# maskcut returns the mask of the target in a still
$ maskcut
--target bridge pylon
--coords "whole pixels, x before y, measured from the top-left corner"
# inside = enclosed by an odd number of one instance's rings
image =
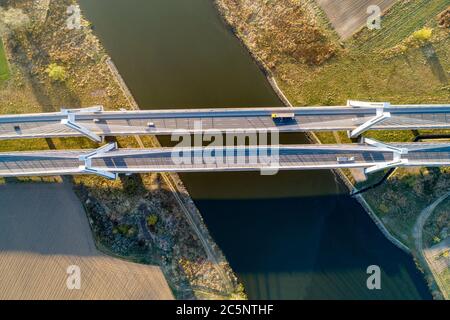
[[[76,122],[76,115],[83,113],[101,112],[104,110],[103,106],[99,105],[93,107],[74,109],[61,109],[61,113],[67,116],[67,119],[61,119],[61,123],[69,128],[78,132],[92,140],[99,143],[104,143],[104,136],[100,136],[96,134],[86,127],[81,125]]]
[[[376,108],[376,115],[359,126],[353,130],[348,132],[348,136],[352,139],[357,138],[363,133],[371,129],[375,125],[391,117],[391,113],[384,111],[391,106],[389,102],[368,102],[347,100],[347,106],[355,108]]]
[[[112,150],[117,149],[117,143],[110,143],[99,148],[87,154],[81,155],[79,158],[79,160],[84,162],[84,165],[80,165],[79,168],[80,171],[85,173],[94,174],[111,179],[117,179],[117,173],[111,173],[111,172],[96,168],[92,166],[92,158],[97,157],[95,156],[100,156]]]

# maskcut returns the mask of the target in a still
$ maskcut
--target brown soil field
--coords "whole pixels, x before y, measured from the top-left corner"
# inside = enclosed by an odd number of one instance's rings
[[[10,183],[0,186],[0,203],[2,208],[0,218],[0,299],[148,299],[173,299],[172,293],[159,267],[132,263],[100,253],[96,248],[85,212],[69,183]],[[81,273],[81,288],[69,290],[66,284],[68,277],[67,268],[72,265],[79,266]]]

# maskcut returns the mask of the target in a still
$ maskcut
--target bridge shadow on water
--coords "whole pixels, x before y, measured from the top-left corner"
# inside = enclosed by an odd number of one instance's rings
[[[311,187],[308,194],[304,195],[294,190],[288,194],[280,195],[279,191],[270,187],[270,183],[281,179],[287,183],[287,187],[296,188],[290,183],[289,174],[307,179],[312,176],[297,173],[281,172],[278,177],[258,177],[254,174],[208,175],[203,175],[201,179],[214,180],[216,184],[211,184],[208,188],[232,189],[233,181],[248,181],[248,190],[257,189],[259,196],[262,189],[267,189],[266,195],[255,197],[247,190],[241,196],[223,197],[214,197],[215,190],[210,191],[210,197],[196,198],[197,189],[192,188],[191,193],[213,237],[226,255],[232,267],[243,281],[250,298],[257,299],[430,299],[431,297],[422,275],[415,267],[412,257],[397,248],[386,239],[364,211],[358,202],[339,190],[324,192],[318,191],[315,187],[316,181],[302,182]],[[368,290],[366,284],[367,277],[366,268],[371,265],[379,265],[382,271],[382,290]],[[191,177],[183,174],[183,180],[192,187]],[[320,178],[320,172],[313,176]]]

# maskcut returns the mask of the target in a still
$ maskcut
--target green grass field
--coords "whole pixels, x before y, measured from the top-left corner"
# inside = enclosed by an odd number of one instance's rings
[[[5,52],[1,38],[0,39],[0,81],[3,80],[5,80],[9,78],[9,70]]]
[[[400,2],[392,7],[382,22],[382,28],[378,30],[372,30],[364,29],[344,44],[345,48],[340,49],[332,59],[320,66],[309,66],[288,60],[283,61],[277,68],[276,73],[277,79],[281,88],[294,105],[344,105],[347,99],[356,99],[374,101],[388,101],[394,104],[421,103],[441,103],[448,102],[450,91],[447,72],[450,68],[450,33],[437,25],[437,15],[450,5],[450,0],[423,1],[419,0],[412,0],[407,2]],[[431,43],[423,48],[410,48],[403,54],[389,55],[383,50],[389,50],[399,44],[425,25],[434,29]],[[433,58],[427,57],[427,51],[435,51]]]
[[[417,30],[430,23],[431,19],[436,16],[450,5],[450,0],[435,0],[431,1],[415,0],[410,1],[399,1],[392,7],[388,13],[382,20],[381,25],[381,29],[368,32],[364,31],[357,35],[349,42],[359,49],[370,51],[376,48],[388,48],[394,46]]]

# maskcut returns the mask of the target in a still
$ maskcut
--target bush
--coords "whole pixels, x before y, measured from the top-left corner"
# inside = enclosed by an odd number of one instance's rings
[[[114,234],[118,233],[123,236],[130,237],[136,234],[136,229],[132,226],[127,224],[123,224],[114,228],[113,231]]]
[[[51,80],[56,81],[62,82],[63,80],[64,82],[67,77],[67,74],[65,69],[63,68],[65,67],[60,66],[55,63],[51,63],[47,68],[46,71],[48,74]]]
[[[380,211],[385,214],[389,212],[389,208],[384,204],[382,202],[379,206]]]
[[[146,220],[147,220],[147,225],[150,227],[154,227],[158,221],[158,219],[157,215],[153,214],[152,214],[148,216]]]
[[[433,30],[432,28],[425,27],[413,33],[413,38],[418,41],[421,42],[425,42],[429,40],[430,40]]]

